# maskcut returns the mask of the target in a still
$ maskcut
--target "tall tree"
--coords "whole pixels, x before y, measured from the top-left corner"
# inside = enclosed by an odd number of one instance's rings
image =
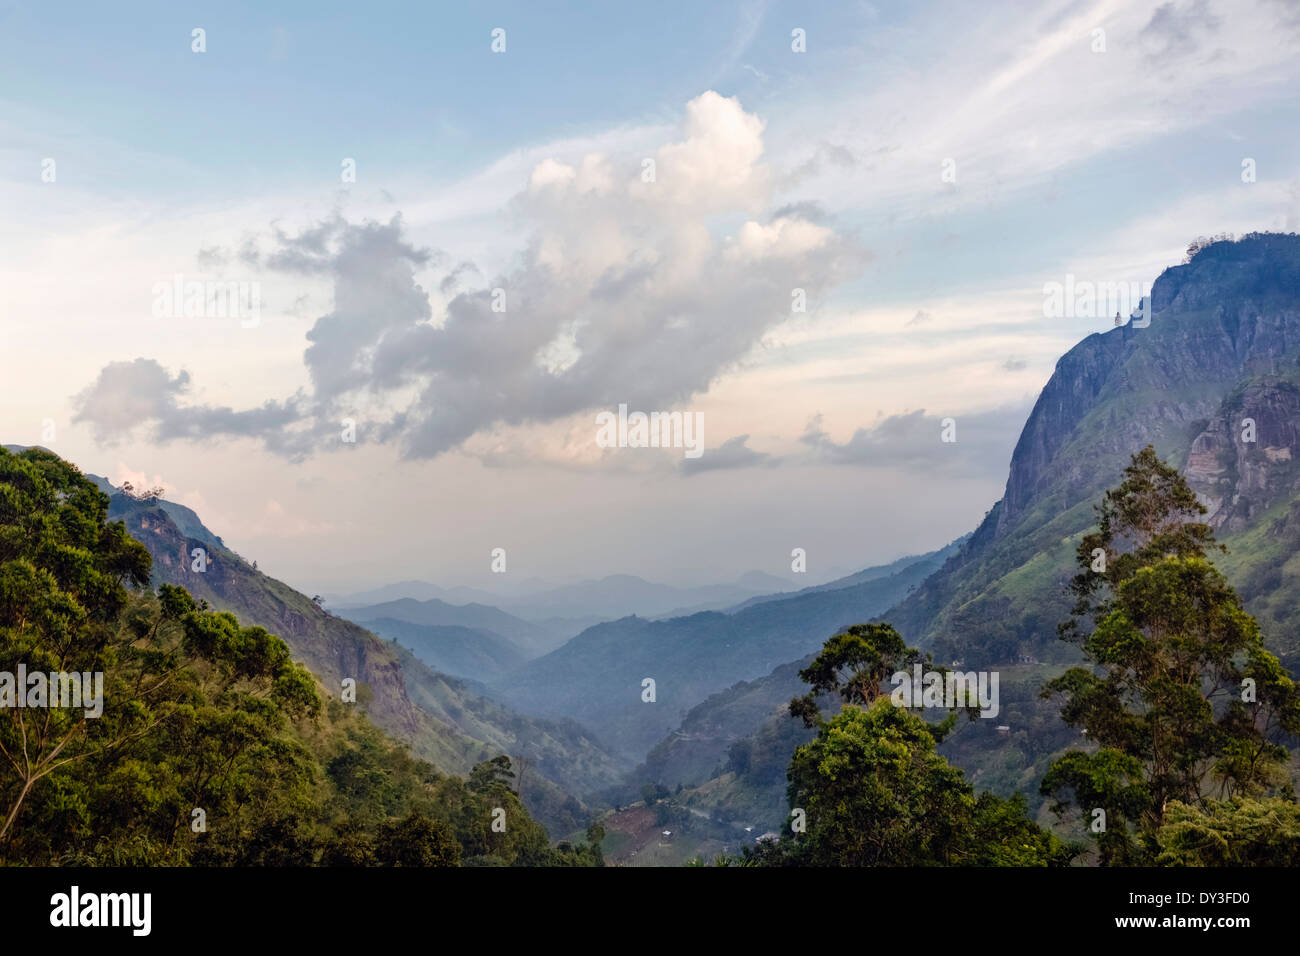
[[[789,705],[790,716],[801,718],[807,727],[816,727],[822,720],[817,700],[822,695],[837,695],[844,704],[869,705],[881,693],[881,685],[892,674],[917,662],[930,663],[929,657],[906,645],[903,639],[891,625],[881,623],[854,625],[828,639],[812,662],[798,674],[811,687],[805,695],[792,699]]]
[[[1263,647],[1258,626],[1207,554],[1216,547],[1210,527],[1197,519],[1206,512],[1182,477],[1147,447],[1132,458],[1120,486],[1107,492],[1098,509],[1098,530],[1084,536],[1077,551],[1081,570],[1071,585],[1077,599],[1072,617],[1060,627],[1063,638],[1078,645],[1090,666],[1073,668],[1044,686],[1043,697],[1061,696],[1063,720],[1085,732],[1096,749],[1069,751],[1053,764],[1040,786],[1059,812],[1074,805],[1090,822],[1103,864],[1140,862],[1154,854],[1155,836],[1172,801],[1203,808],[1210,799],[1260,795],[1287,783],[1283,769],[1289,755],[1279,735],[1300,733],[1300,693],[1277,659]]]
[[[792,831],[802,822],[802,834],[785,834],[778,845],[762,847],[756,859],[768,865],[893,866],[956,865],[1064,865],[1075,852],[1028,819],[1022,800],[1003,800],[991,794],[977,796],[961,772],[936,752],[939,740],[956,725],[956,711],[933,725],[882,693],[881,684],[891,673],[928,658],[906,645],[890,624],[857,625],[827,641],[815,661],[799,675],[813,687],[809,694],[791,701],[790,714],[819,729],[815,740],[796,748],[788,773]],[[815,701],[818,694],[837,694],[844,706],[829,719],[822,718]]]

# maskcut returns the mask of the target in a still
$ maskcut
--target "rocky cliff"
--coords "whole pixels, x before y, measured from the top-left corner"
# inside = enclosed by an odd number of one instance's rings
[[[1116,484],[1129,455],[1148,444],[1183,470],[1210,510],[1210,520],[1234,554],[1220,563],[1239,586],[1247,584],[1278,556],[1264,553],[1252,532],[1283,519],[1298,493],[1296,464],[1300,451],[1300,235],[1263,234],[1206,246],[1185,264],[1168,269],[1152,284],[1150,325],[1131,323],[1086,338],[1061,359],[1031,413],[1012,457],[1005,493],[960,553],[888,616],[910,639],[969,663],[1001,664],[1031,655],[1065,659],[1070,651],[1056,644],[1054,626],[1067,607],[1063,586],[1073,572],[1073,543],[1094,522],[1093,506],[1105,489]],[[1283,655],[1293,654],[1295,640],[1286,633],[1287,621],[1264,611],[1262,624]]]

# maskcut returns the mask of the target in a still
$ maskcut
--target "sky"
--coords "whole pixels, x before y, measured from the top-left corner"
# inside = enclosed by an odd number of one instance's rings
[[[1114,326],[1109,308],[1051,311],[1044,303],[1052,282],[1144,289],[1200,235],[1300,229],[1300,5],[1293,0],[990,3],[332,4],[43,4],[0,1],[0,341],[5,361],[0,439],[45,446],[109,480],[161,485],[250,561],[305,591],[349,592],[407,578],[502,589],[531,578],[565,581],[625,572],[680,585],[728,581],[753,568],[791,578],[792,550],[804,549],[810,578],[932,550],[971,530],[1000,496],[1019,429],[1058,359],[1082,338]],[[701,424],[702,453],[601,443],[597,415],[680,412]],[[491,571],[493,550],[506,552],[505,574]]]

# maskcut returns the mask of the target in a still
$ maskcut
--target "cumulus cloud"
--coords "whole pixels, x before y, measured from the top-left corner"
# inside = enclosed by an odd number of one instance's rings
[[[927,414],[923,409],[882,418],[869,428],[858,428],[847,441],[837,443],[825,432],[821,415],[813,416],[800,440],[819,459],[836,464],[921,469],[927,473],[958,477],[999,477],[1006,474],[1012,452],[1033,403],[1027,398],[1021,402],[981,412],[940,416]],[[955,441],[943,442],[945,419],[953,420]]]
[[[716,448],[706,450],[701,457],[694,459],[683,459],[678,466],[681,473],[687,476],[713,470],[726,470],[776,464],[778,460],[766,453],[755,451],[747,446],[749,434],[741,434],[726,441]]]
[[[814,306],[832,288],[859,273],[867,255],[855,242],[793,208],[762,216],[771,203],[773,175],[763,160],[762,122],[733,100],[708,91],[687,104],[682,137],[657,150],[652,168],[639,157],[556,157],[539,163],[512,204],[527,237],[512,269],[489,278],[464,261],[447,271],[443,254],[418,248],[407,239],[402,221],[352,223],[337,214],[295,235],[279,229],[242,247],[241,259],[264,268],[329,278],[333,286],[333,310],[315,320],[303,358],[312,383],[309,392],[242,411],[189,403],[189,373],[171,373],[149,359],[114,363],[77,399],[77,415],[106,440],[143,425],[159,440],[254,435],[282,454],[303,455],[337,432],[339,419],[350,414],[358,419],[357,441],[397,441],[407,457],[432,458],[496,428],[553,422],[586,410],[617,406],[667,410],[704,391],[790,313],[793,289],[801,289]],[[444,271],[437,306],[415,277],[424,268]]]

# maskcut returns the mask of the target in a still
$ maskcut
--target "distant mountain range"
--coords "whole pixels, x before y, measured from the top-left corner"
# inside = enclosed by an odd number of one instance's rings
[[[295,656],[315,673],[328,693],[338,696],[342,678],[351,677],[359,683],[358,701],[373,720],[443,771],[464,776],[475,763],[504,753],[525,764],[522,779],[523,798],[533,814],[554,832],[565,833],[584,825],[589,815],[580,798],[618,782],[627,766],[586,731],[570,720],[530,718],[482,694],[473,684],[433,669],[397,642],[383,640],[357,624],[327,612],[308,597],[258,570],[219,542],[192,511],[158,498],[139,500],[121,493],[102,478],[88,476],[110,494],[110,520],[120,520],[152,553],[154,582],[181,585],[216,609],[234,612],[243,624],[259,625],[283,638]],[[490,636],[471,633],[455,634],[467,659],[490,658],[494,648],[504,664],[514,663],[509,650],[495,645]],[[193,549],[204,548],[207,561],[204,572],[193,571]],[[178,510],[186,531],[173,516]]]
[[[410,650],[417,658],[435,670],[479,682],[494,680],[522,665],[529,657],[519,646],[491,631],[452,625],[424,625],[394,618],[380,618],[366,621],[366,626],[377,635],[391,640]]]
[[[532,714],[570,717],[589,727],[600,728],[601,738],[624,758],[635,762],[679,723],[689,708],[734,682],[762,676],[778,665],[812,651],[841,628],[878,615],[905,596],[956,551],[955,545],[903,563],[901,569],[884,577],[854,576],[842,587],[813,588],[729,613],[713,611],[659,621],[633,616],[591,627],[553,652],[536,659],[490,686],[498,698]],[[643,682],[647,677],[655,681],[655,703],[642,702]]]
[[[560,645],[565,638],[537,625],[491,606],[479,604],[455,605],[436,598],[421,601],[409,598],[361,607],[343,607],[336,610],[340,616],[367,625],[375,621],[388,620],[429,627],[453,626],[472,629],[491,635],[497,641],[503,640],[524,658],[535,657]]]
[[[438,600],[454,605],[479,604],[500,608],[567,638],[593,624],[632,615],[643,617],[679,616],[704,610],[724,610],[751,599],[797,590],[800,585],[796,580],[751,570],[730,583],[689,587],[678,587],[649,581],[635,575],[619,574],[557,586],[535,579],[499,593],[469,587],[441,588],[426,581],[405,581],[352,595],[330,597],[329,604],[341,613],[407,599],[421,601]]]

